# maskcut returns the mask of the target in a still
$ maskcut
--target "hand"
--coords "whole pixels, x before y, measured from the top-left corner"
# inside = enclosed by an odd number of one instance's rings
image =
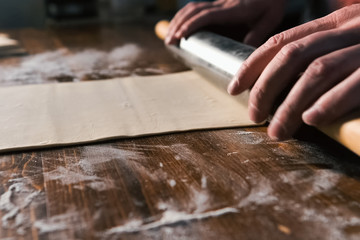
[[[355,4],[348,7],[343,8],[327,16],[307,23],[281,33],[272,37],[263,45],[256,50],[243,64],[228,89],[229,94],[237,94],[253,85],[250,95],[249,104],[249,114],[251,119],[256,122],[263,121],[268,117],[276,99],[288,86],[294,85],[277,110],[268,128],[268,133],[271,138],[281,140],[290,137],[300,126],[304,122],[310,125],[328,124],[353,110],[360,107],[360,4]]]
[[[255,46],[259,46],[277,26],[283,18],[285,6],[285,0],[277,0],[273,1],[265,0],[220,0],[212,2],[193,2],[188,4],[176,14],[170,24],[168,33],[165,42],[168,44],[173,44],[183,37],[186,37],[200,28],[208,25],[217,24],[244,24],[249,25],[250,29],[245,38],[244,43]]]

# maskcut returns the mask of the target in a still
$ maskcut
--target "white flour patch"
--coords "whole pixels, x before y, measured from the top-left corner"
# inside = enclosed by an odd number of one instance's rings
[[[266,133],[255,132],[251,132],[245,131],[240,130],[235,133],[234,134],[241,138],[241,143],[243,144],[252,145],[261,144],[265,144],[269,142],[270,140]]]
[[[157,204],[157,208],[160,210],[167,210],[169,207],[169,205],[163,202],[161,202]]]
[[[253,144],[255,145],[265,143],[266,139],[265,140],[264,136],[257,134],[253,133],[255,134],[249,135],[245,135],[241,136],[241,141],[242,139],[241,143],[244,144],[249,144],[249,145]]]
[[[79,172],[73,171],[68,169],[61,166],[56,169],[55,170],[44,173],[44,178],[47,180],[52,180],[62,182],[60,183],[64,185],[77,184],[89,181],[98,181],[99,179],[97,176],[85,175]]]
[[[40,234],[49,233],[51,233],[68,229],[74,229],[74,225],[76,229],[85,229],[86,227],[86,222],[82,215],[77,211],[74,209],[69,209],[66,213],[52,216],[46,219],[39,220],[35,221],[34,226],[36,228],[37,228]]]
[[[206,190],[200,189],[202,190],[198,190],[194,188],[190,188],[189,197],[189,199],[186,205],[185,209],[184,209],[180,211],[177,206],[171,199],[170,202],[160,202],[156,205],[159,210],[168,211],[175,211],[182,212],[199,213],[206,212],[211,210],[210,194]]]
[[[0,196],[0,210],[2,213],[1,223],[3,228],[8,229],[16,229],[17,234],[22,235],[26,233],[26,229],[31,228],[31,223],[29,214],[27,208],[37,197],[37,203],[40,204],[39,198],[43,197],[43,192],[37,191],[32,188],[30,183],[27,179],[22,179],[22,181],[19,180],[9,186],[8,190]]]
[[[11,157],[9,156],[1,156],[0,159],[0,164],[4,164],[11,163]]]
[[[116,188],[116,186],[113,180],[109,179],[106,179],[102,181],[97,181],[88,183],[85,185],[99,192],[103,191],[107,191],[107,190]]]
[[[126,160],[141,159],[145,158],[141,152],[114,148],[106,147],[89,146],[83,148],[81,160],[79,162],[79,166],[88,174],[93,174],[96,170],[98,164],[102,164],[114,160]]]
[[[199,190],[192,189],[192,195],[191,202],[194,206],[193,205],[194,211],[195,213],[204,212],[211,208],[210,200],[210,196],[209,193],[205,190],[197,191]]]
[[[226,156],[230,156],[238,154],[238,152],[231,152],[226,154],[228,155]]]
[[[115,188],[117,187],[112,179],[101,178],[94,175],[88,175],[80,171],[76,171],[70,170],[64,167],[58,167],[57,169],[44,173],[44,178],[48,181],[57,181],[64,185],[72,185],[76,189],[84,189],[84,186],[91,188],[97,191],[104,191]]]
[[[176,185],[176,181],[172,179],[168,181],[170,186],[173,187],[177,186]]]
[[[105,232],[106,235],[109,235],[125,233],[134,233],[139,232],[146,231],[172,225],[183,222],[197,221],[209,218],[216,217],[227,214],[234,213],[238,213],[237,209],[233,208],[224,208],[216,210],[200,213],[188,213],[169,210],[163,213],[161,218],[159,220],[149,223],[145,224],[140,220],[133,220],[124,225],[112,228]]]
[[[0,66],[0,72],[1,74],[0,83],[4,85],[31,84],[37,84],[46,82],[50,81],[54,81],[54,77],[62,78],[67,77],[73,78],[73,74],[69,67],[60,59],[68,53],[65,49],[55,51],[43,53],[24,58],[20,66]]]
[[[162,69],[152,68],[144,68],[146,69],[142,69],[147,73],[152,74],[157,74],[159,75],[167,73],[167,72]]]
[[[279,199],[274,195],[274,191],[271,185],[271,184],[270,180],[266,179],[262,179],[257,182],[256,185],[252,186],[251,191],[246,197],[242,199],[238,205],[241,208],[246,207],[252,204],[257,205],[270,205],[278,203]]]
[[[4,193],[0,196],[0,210],[8,212],[15,208],[15,205],[11,202],[11,198],[15,191],[15,188],[10,186],[10,188]]]
[[[100,79],[107,79],[132,75],[136,71],[128,69],[140,58],[143,51],[140,47],[134,44],[126,44],[109,52],[102,51],[94,49],[88,49],[83,51],[72,53],[66,49],[62,49],[55,51],[51,51],[33,55],[23,58],[22,62],[17,66],[0,66],[0,84],[5,85],[13,85],[36,84],[52,82],[74,81]]]
[[[142,53],[142,49],[138,46],[134,44],[127,44],[123,46],[116,48],[108,54],[108,62],[111,63],[110,69],[126,68],[129,67],[132,63],[136,61]]]
[[[207,187],[207,180],[206,176],[203,175],[201,179],[201,187],[202,189],[206,189]]]
[[[80,79],[87,75],[89,75],[95,71],[98,70],[102,71],[106,71],[105,69],[107,63],[106,59],[108,54],[106,52],[100,51],[93,49],[88,49],[70,56],[65,57],[66,61],[71,68],[77,73],[76,77],[80,78]]]
[[[307,200],[315,195],[322,193],[327,193],[333,189],[335,189],[342,175],[341,173],[326,169],[318,169],[315,173],[307,174],[307,170],[301,170],[283,173],[282,172],[279,176],[282,182],[301,188],[302,185],[306,186],[307,190],[303,192],[302,197],[303,200]]]
[[[304,222],[311,223],[315,226],[317,225],[322,227],[323,230],[322,235],[324,239],[334,240],[343,239],[359,239],[360,235],[359,233],[357,233],[350,235],[345,234],[344,229],[348,227],[358,227],[360,224],[360,217],[349,216],[348,213],[343,212],[337,208],[330,205],[327,210],[323,211],[319,211],[318,209],[312,208],[305,208],[300,211],[301,215],[300,220]]]
[[[254,133],[252,132],[240,130],[238,131],[234,134],[239,135],[251,135]]]

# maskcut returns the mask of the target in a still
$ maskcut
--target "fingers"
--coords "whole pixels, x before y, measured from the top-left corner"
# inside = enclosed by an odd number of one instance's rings
[[[284,46],[289,43],[295,41],[313,33],[337,28],[338,27],[348,28],[354,26],[358,26],[359,20],[358,14],[360,10],[360,4],[356,4],[342,9],[322,18],[314,20],[278,34],[272,37],[264,44],[260,47],[243,63],[238,72],[228,87],[229,94],[236,95],[242,92],[252,86],[260,75],[263,70],[272,59],[280,50]]]
[[[334,90],[330,90],[340,82],[344,80],[360,66],[360,45],[357,45],[336,51],[319,58],[310,64],[305,72],[294,86],[285,100],[277,110],[268,129],[268,133],[271,138],[278,139],[285,139],[290,137],[299,128],[302,123],[302,118],[307,124],[315,125],[320,123],[324,120],[332,121],[337,117],[354,108],[354,102],[348,103],[347,107],[334,111],[334,108],[325,107],[323,101],[334,101],[336,98],[329,96],[334,94]],[[316,104],[307,111],[305,110],[323,95],[327,97]],[[345,87],[341,91],[337,90],[339,94],[345,94]],[[360,79],[358,75],[358,83],[360,86]],[[358,105],[359,107],[360,97],[358,97]]]
[[[303,118],[305,122],[311,125],[322,125],[330,123],[349,112],[355,109],[359,109],[360,103],[360,99],[359,95],[360,89],[360,68],[359,68],[346,79],[321,97],[310,109],[303,114]]]
[[[200,12],[182,24],[182,25],[175,34],[174,36],[176,39],[180,39],[189,35],[198,29],[199,29],[204,26],[208,25],[213,18],[219,19],[219,16],[221,12],[221,9],[215,8],[216,7],[212,8],[205,9]]]
[[[193,22],[197,20],[196,15],[202,11],[209,8],[216,6],[216,2],[203,2],[197,3],[191,2],[193,3],[189,3],[177,13],[171,22],[169,28],[167,36],[165,40],[166,44],[172,44],[174,43],[182,37],[184,37],[180,34],[176,34],[186,21],[188,26],[189,24],[190,26]],[[190,23],[189,19],[191,19]]]
[[[297,80],[297,76],[315,59],[333,51],[347,47],[357,43],[357,39],[353,38],[353,34],[344,31],[334,30],[329,31],[324,31],[312,34],[304,38],[286,45],[279,52],[266,67],[255,84],[251,92],[249,102],[249,114],[251,119],[256,122],[263,122],[268,116],[276,99],[285,88],[293,82]],[[289,103],[287,109],[292,111],[292,117],[296,117],[295,112],[300,120],[300,113],[298,112],[303,104],[292,101],[284,103]],[[316,77],[320,75],[321,81],[326,73],[327,69],[325,71],[319,70],[319,65],[311,64],[309,72]],[[298,86],[305,86],[309,80],[315,81],[314,76],[311,76],[305,80],[300,81]],[[305,96],[296,96],[293,98],[301,98],[305,97],[310,101],[310,94],[315,95],[315,90]],[[299,87],[300,93],[304,90]],[[303,76],[307,76],[307,70]],[[290,105],[293,109],[288,109]]]
[[[353,12],[339,11],[322,18],[305,24],[276,35],[268,40],[265,44],[258,48],[242,65],[228,88],[229,94],[236,95],[253,85],[249,101],[249,113],[252,120],[258,122],[266,119],[278,95],[291,83],[296,81],[299,74],[305,70],[305,72],[293,87],[283,103],[278,108],[268,129],[269,137],[280,140],[290,137],[302,123],[302,119],[308,123],[314,125],[333,120],[354,108],[359,108],[360,102],[358,95],[360,88],[360,70],[355,70],[360,67],[360,51],[356,48],[360,40],[359,23],[359,17]],[[341,111],[333,111],[334,107],[341,107]],[[360,10],[360,6],[355,9]]]
[[[314,105],[310,107],[307,111],[303,113],[302,117],[305,123],[315,126],[324,125],[328,124],[334,121],[354,109],[359,109],[360,105],[360,99],[359,95],[360,89],[360,68],[359,68],[343,81],[326,93],[320,98],[316,101]]]
[[[228,92],[232,95],[236,95],[242,92],[252,86],[260,75],[263,70],[280,50],[283,47],[287,44],[295,41],[305,37],[306,36],[316,32],[328,30],[334,28],[334,21],[328,21],[323,18],[315,20],[299,26],[278,34],[272,37],[264,44],[255,51],[252,54],[240,67],[238,72],[228,87]]]

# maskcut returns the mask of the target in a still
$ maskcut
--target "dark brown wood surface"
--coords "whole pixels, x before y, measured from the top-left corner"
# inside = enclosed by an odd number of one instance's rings
[[[360,158],[313,129],[303,128],[294,139],[282,142],[271,141],[266,134],[266,127],[255,127],[189,132],[106,142],[91,145],[4,154],[0,155],[0,214],[1,218],[0,237],[6,239],[360,239]],[[29,52],[28,56],[0,59],[0,82],[3,86],[22,84],[85,80],[130,75],[163,74],[185,70],[184,66],[177,62],[167,53],[162,44],[154,35],[151,21],[146,23],[120,26],[86,26],[60,27],[43,30],[27,29],[8,31]],[[117,66],[116,72],[110,65],[120,60],[109,60],[108,55],[113,54],[115,49],[129,43],[135,43],[142,49],[140,55],[127,66]],[[94,64],[90,61],[99,58]]]

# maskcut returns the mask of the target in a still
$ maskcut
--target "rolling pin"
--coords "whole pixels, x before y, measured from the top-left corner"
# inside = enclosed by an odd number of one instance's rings
[[[214,33],[205,31],[199,31],[186,38],[182,38],[178,45],[166,45],[166,47],[173,55],[187,66],[208,79],[222,89],[226,90],[228,85],[240,66],[255,49],[255,48]],[[360,112],[356,112],[329,125],[317,127],[319,130],[340,143],[355,153],[360,157]],[[160,39],[164,40],[168,30],[169,22],[164,20],[157,23],[155,27],[155,33]],[[247,101],[248,94],[242,94],[239,98]]]

